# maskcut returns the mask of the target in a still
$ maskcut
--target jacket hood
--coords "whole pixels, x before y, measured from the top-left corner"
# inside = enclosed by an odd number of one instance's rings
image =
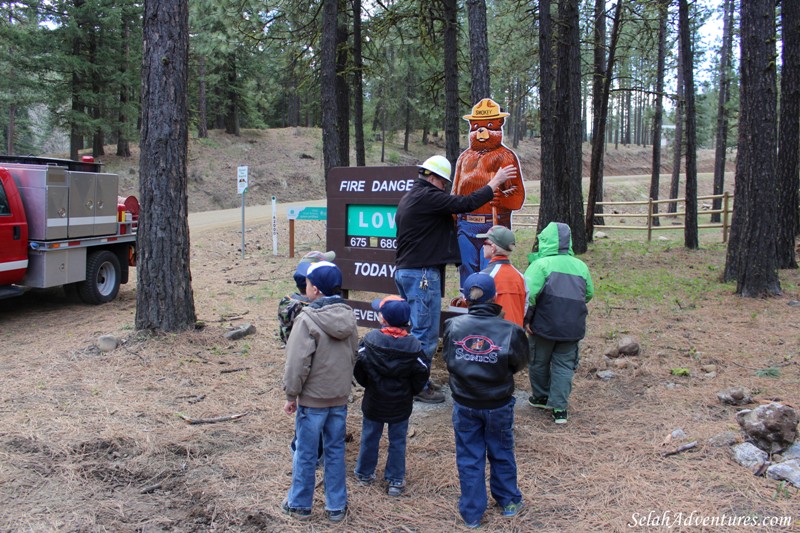
[[[356,320],[351,307],[345,304],[341,297],[337,296],[320,298],[302,310],[303,312],[328,335],[336,339],[341,340],[348,338],[352,333],[356,325]]]
[[[556,222],[551,222],[538,234],[538,252],[532,252],[527,256],[530,262],[542,257],[557,255],[574,255],[572,247],[571,230],[567,224]]]

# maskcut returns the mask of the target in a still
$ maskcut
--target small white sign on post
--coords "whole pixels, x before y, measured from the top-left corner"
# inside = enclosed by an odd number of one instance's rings
[[[238,194],[243,194],[247,191],[248,185],[248,166],[239,166],[237,169],[237,188]]]
[[[273,249],[273,255],[278,256],[278,238],[277,215],[277,200],[276,196],[271,196],[272,216],[272,227]]]
[[[248,166],[239,166],[237,169],[237,186],[238,194],[241,194],[242,198],[242,224],[241,231],[242,239],[241,248],[242,258],[245,259],[245,193],[247,192],[248,184]]]

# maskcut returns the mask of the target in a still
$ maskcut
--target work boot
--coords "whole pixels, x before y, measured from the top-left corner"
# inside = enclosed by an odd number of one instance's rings
[[[434,391],[429,388],[425,388],[418,394],[414,396],[414,400],[426,403],[433,403],[431,404],[441,403],[445,401],[445,397],[444,393]]]

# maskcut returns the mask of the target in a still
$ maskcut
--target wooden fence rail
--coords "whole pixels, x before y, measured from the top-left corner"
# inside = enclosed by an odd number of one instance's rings
[[[674,204],[678,206],[686,206],[684,197],[678,199],[631,201],[611,201],[597,202],[596,206],[610,207],[618,207],[619,210],[612,208],[610,213],[605,208],[603,213],[596,213],[596,219],[620,219],[617,224],[595,224],[595,230],[604,229],[618,229],[647,231],[647,241],[652,240],[652,231],[685,229],[685,207],[681,211],[671,212],[656,212],[658,204]],[[722,228],[722,242],[727,242],[733,205],[733,198],[730,193],[726,192],[722,194],[702,196],[697,197],[698,205],[702,205],[701,201],[708,200],[712,201],[718,198],[722,200],[720,209],[704,209],[700,212],[705,215],[720,214],[721,221],[717,223],[712,222],[699,224],[697,229]],[[526,203],[513,216],[513,227],[537,227],[540,204]],[[683,222],[679,224],[659,225],[660,219],[665,217],[682,217]],[[630,225],[624,224],[624,219],[641,219],[645,219],[645,225]]]

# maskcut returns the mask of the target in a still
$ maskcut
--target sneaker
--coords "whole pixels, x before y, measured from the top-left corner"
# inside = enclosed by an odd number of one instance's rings
[[[430,379],[427,385],[429,389],[435,392],[438,392],[442,390],[442,384],[432,379]]]
[[[387,490],[387,495],[394,497],[401,496],[405,491],[405,483],[402,481],[390,481]]]
[[[466,522],[465,520],[465,526],[468,528],[472,529],[476,529],[480,527],[480,520],[473,522]]]
[[[311,509],[304,509],[300,508],[290,507],[288,503],[288,499],[284,499],[281,505],[282,511],[286,514],[300,520],[305,520],[310,518],[311,514]]]
[[[362,486],[368,486],[373,484],[376,479],[375,473],[369,476],[365,476],[355,473],[355,476],[359,485]]]
[[[553,409],[552,414],[555,424],[566,424],[568,419],[568,414],[566,409]]]
[[[339,522],[343,521],[347,514],[348,507],[346,505],[345,508],[340,510],[331,511],[327,511],[328,519],[332,522]]]
[[[529,396],[528,402],[532,407],[544,409],[548,409],[547,405],[548,399],[546,396],[542,397],[537,397]]]
[[[414,400],[419,401],[425,403],[433,403],[431,404],[441,403],[445,401],[445,397],[444,393],[434,391],[430,389],[424,389],[420,393],[414,396]]]
[[[506,517],[512,517],[517,515],[525,506],[524,502],[521,500],[515,503],[511,503],[503,507],[502,514]]]

